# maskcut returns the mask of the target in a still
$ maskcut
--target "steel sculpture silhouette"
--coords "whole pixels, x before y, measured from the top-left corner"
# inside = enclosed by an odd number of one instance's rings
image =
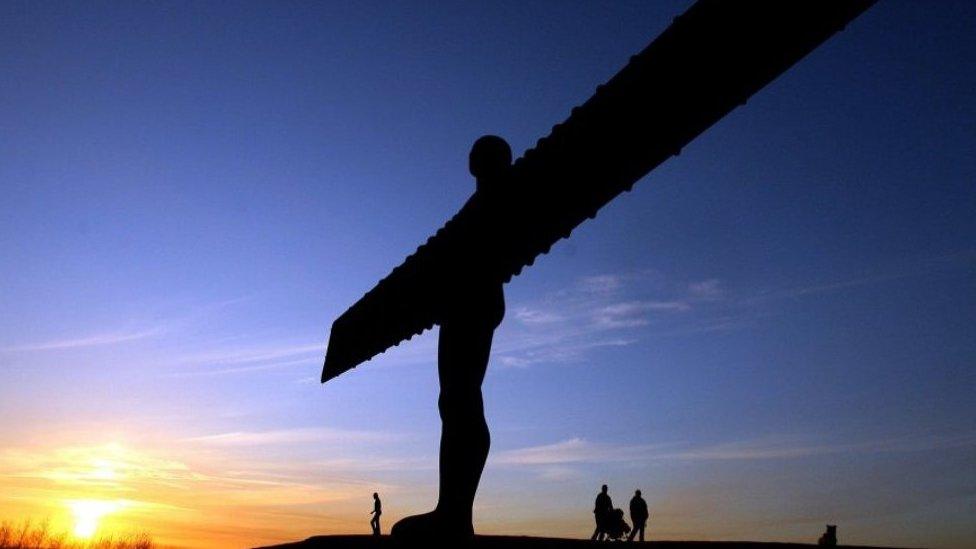
[[[471,535],[471,506],[488,448],[488,433],[483,414],[480,391],[494,330],[504,313],[502,287],[572,230],[671,156],[838,31],[873,4],[875,0],[700,0],[684,13],[581,106],[513,164],[505,141],[491,136],[479,139],[471,153],[470,168],[477,181],[477,190],[455,216],[333,323],[322,375],[323,383],[437,324],[441,326],[438,362],[441,386],[442,445],[440,502],[433,513],[406,519],[393,528],[403,535]]]

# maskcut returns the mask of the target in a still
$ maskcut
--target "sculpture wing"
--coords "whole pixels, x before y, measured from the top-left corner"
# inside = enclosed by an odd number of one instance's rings
[[[588,218],[594,218],[597,211],[695,138],[871,6],[875,0],[699,0],[594,94],[514,163],[509,179],[499,190],[498,207],[493,210],[463,208],[424,244],[333,323],[322,378],[323,382],[432,327],[437,321],[437,278],[466,241],[467,228],[500,220],[493,229],[491,275],[506,283]]]

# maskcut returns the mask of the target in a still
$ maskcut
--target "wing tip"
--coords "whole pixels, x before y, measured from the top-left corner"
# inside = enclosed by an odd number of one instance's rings
[[[332,379],[338,376],[341,372],[336,372],[334,368],[329,368],[329,361],[327,356],[323,364],[322,371],[320,379],[320,384],[323,384]]]

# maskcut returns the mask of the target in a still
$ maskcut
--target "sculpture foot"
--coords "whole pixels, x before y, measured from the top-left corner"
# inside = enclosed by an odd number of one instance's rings
[[[474,535],[470,521],[453,519],[436,510],[425,514],[410,516],[400,520],[392,527],[391,535],[402,540],[418,540],[449,539],[458,540],[471,539]]]

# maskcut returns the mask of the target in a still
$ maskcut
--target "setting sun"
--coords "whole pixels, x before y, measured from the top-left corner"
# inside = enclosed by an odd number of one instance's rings
[[[122,503],[114,501],[98,500],[72,500],[67,503],[74,517],[74,523],[73,532],[76,537],[84,539],[88,539],[92,537],[98,529],[100,521],[104,516],[119,510],[124,506]]]

